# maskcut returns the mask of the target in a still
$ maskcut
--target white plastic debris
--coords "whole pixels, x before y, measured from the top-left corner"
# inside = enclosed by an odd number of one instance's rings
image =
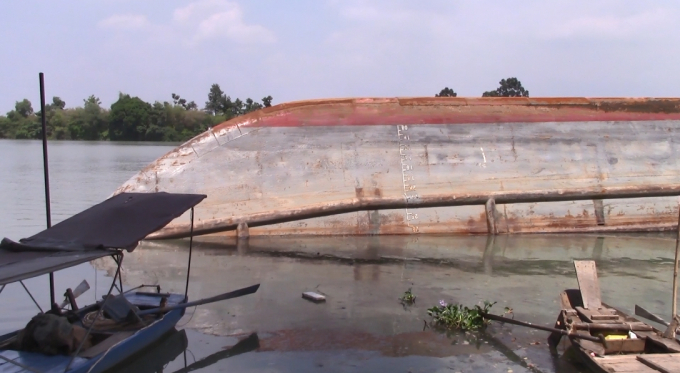
[[[326,298],[324,295],[314,292],[303,292],[302,294],[302,298],[310,300],[314,302],[325,302]]]

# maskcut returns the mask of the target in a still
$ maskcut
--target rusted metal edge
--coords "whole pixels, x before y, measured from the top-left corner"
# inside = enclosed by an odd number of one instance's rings
[[[592,190],[567,190],[516,192],[501,192],[459,196],[423,196],[418,200],[406,201],[402,198],[355,198],[348,200],[284,211],[277,211],[252,215],[245,219],[218,219],[194,223],[193,235],[202,235],[233,230],[237,229],[239,223],[246,223],[250,228],[294,221],[368,210],[387,210],[409,208],[418,208],[441,207],[472,205],[486,205],[490,198],[497,204],[507,204],[605,199],[619,199],[680,196],[680,184],[671,186],[650,186],[642,188],[622,187],[596,191]],[[147,237],[147,239],[164,239],[183,238],[189,236],[189,224],[178,224],[170,228],[164,228]]]

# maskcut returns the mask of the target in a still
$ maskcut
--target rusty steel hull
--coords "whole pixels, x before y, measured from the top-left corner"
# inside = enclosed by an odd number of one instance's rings
[[[680,169],[677,162],[680,142],[680,99],[533,99],[397,98],[393,99],[355,99],[306,101],[279,105],[225,122],[190,140],[146,167],[115,191],[201,193],[209,196],[196,210],[196,233],[232,232],[240,222],[250,225],[249,235],[346,235],[455,233],[484,234],[490,231],[488,217],[490,213],[497,233],[667,230],[677,225],[678,199],[668,191],[680,193]],[[177,219],[155,237],[182,237],[188,233],[188,217]],[[482,203],[489,197],[497,199],[489,214]],[[650,198],[637,198],[649,189],[659,191]],[[594,200],[600,195],[619,199]],[[556,201],[543,202],[548,196]]]

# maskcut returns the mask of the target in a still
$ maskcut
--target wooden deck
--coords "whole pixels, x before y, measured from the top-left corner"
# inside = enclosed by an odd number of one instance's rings
[[[648,354],[646,355],[622,355],[614,356],[594,357],[593,361],[608,372],[615,373],[623,372],[656,373],[662,372],[665,373],[675,373],[680,372],[680,357],[676,354]]]

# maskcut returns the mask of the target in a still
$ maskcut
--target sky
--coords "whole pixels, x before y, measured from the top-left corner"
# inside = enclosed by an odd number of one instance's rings
[[[82,106],[83,99],[95,94],[107,108],[124,92],[148,101],[171,101],[172,92],[203,107],[211,85],[216,82],[231,97],[260,99],[271,94],[274,104],[298,100],[337,97],[433,96],[446,86],[454,89],[460,96],[480,97],[483,91],[495,89],[502,78],[517,77],[532,96],[641,97],[680,97],[680,1],[542,0],[538,1],[476,0],[294,0],[188,0],[4,0],[0,2],[0,115],[13,109],[16,101],[28,98],[39,109],[38,72],[44,72],[48,102],[53,95],[63,98],[67,107]]]

